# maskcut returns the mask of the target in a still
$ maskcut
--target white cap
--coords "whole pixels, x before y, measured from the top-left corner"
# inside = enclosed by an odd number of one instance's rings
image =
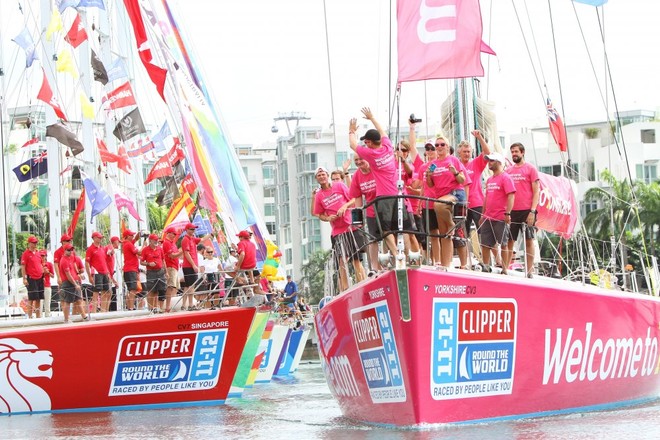
[[[315,174],[315,176],[320,172],[322,171],[326,173],[327,174],[329,174],[329,171],[325,168],[321,166],[320,166],[316,169]]]
[[[501,163],[503,165],[505,164],[505,160],[504,156],[501,153],[495,152],[485,156],[486,159],[490,161],[497,161]]]

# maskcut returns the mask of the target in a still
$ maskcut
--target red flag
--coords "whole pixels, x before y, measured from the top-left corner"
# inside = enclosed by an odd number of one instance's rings
[[[46,76],[42,68],[43,78],[42,84],[38,94],[37,99],[41,100],[52,107],[58,117],[63,120],[68,121],[64,113],[57,100],[54,96],[51,88],[49,84]]]
[[[28,147],[26,146],[32,145],[38,142],[40,140],[36,137],[29,140],[21,146],[21,148]]]
[[[102,162],[116,163],[118,168],[129,174],[132,168],[126,152],[125,148],[122,144],[118,149],[118,153],[116,154],[109,151],[105,143],[102,139],[97,139],[97,146],[99,151],[100,157]]]
[[[151,44],[148,37],[142,17],[139,2],[138,0],[124,0],[124,4],[128,15],[133,27],[136,43],[141,61],[145,67],[150,78],[155,85],[161,97],[165,102],[164,91],[165,83],[167,74],[167,70],[155,65],[151,63],[153,57],[149,48]]]
[[[553,106],[550,99],[548,97],[546,109],[549,121],[549,128],[552,135],[556,143],[559,147],[560,151],[567,152],[568,145],[566,133],[564,125],[560,116]]]
[[[184,152],[179,143],[175,142],[173,146],[166,155],[170,164],[175,165],[185,158]]]
[[[104,104],[109,103],[108,106],[109,109],[117,109],[134,105],[136,105],[135,98],[131,87],[129,82],[126,82],[112,91],[102,100]]]
[[[159,178],[173,175],[173,170],[171,165],[168,160],[168,156],[164,155],[154,164],[143,184],[147,184],[153,180]]]
[[[183,180],[181,184],[181,189],[189,194],[194,194],[195,190],[196,192],[197,187],[196,183],[194,181],[192,174],[188,174]]]
[[[84,41],[88,38],[86,31],[82,22],[78,13],[72,25],[64,39],[73,47],[76,48]]]
[[[129,174],[132,168],[126,149],[123,144],[118,147],[118,159],[117,164],[118,168]]]
[[[67,234],[72,237],[73,237],[75,229],[81,213],[84,208],[85,204],[85,188],[83,187],[76,209],[72,217],[71,224],[67,230]]]

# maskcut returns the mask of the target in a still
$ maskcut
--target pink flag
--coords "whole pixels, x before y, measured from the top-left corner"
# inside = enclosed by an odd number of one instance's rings
[[[143,220],[140,218],[133,201],[120,191],[115,191],[115,201],[118,212],[122,208],[126,208],[130,215],[134,217],[138,222]]]
[[[398,82],[432,79],[483,76],[484,72],[480,58],[482,43],[482,23],[479,0],[417,0],[417,1],[397,1],[398,37]]]
[[[48,82],[45,72],[42,71],[43,75],[42,85],[36,98],[46,103],[52,107],[58,117],[63,120],[68,121],[59,103],[53,94],[52,90]]]
[[[539,173],[540,189],[538,208],[537,227],[546,231],[558,234],[568,239],[572,236],[578,217],[578,209],[571,181],[568,178],[552,176],[544,173]]]

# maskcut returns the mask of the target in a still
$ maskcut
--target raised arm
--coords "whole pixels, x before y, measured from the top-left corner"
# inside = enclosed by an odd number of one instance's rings
[[[371,121],[374,126],[375,129],[379,132],[382,137],[388,136],[388,134],[382,127],[378,121],[374,117],[372,112],[369,107],[365,107],[361,109],[361,110],[365,118]]]
[[[356,118],[352,118],[349,123],[349,145],[352,150],[357,153],[357,147],[358,143],[356,131],[357,131],[357,120]]]
[[[485,140],[481,131],[479,130],[473,130],[472,133],[475,137],[480,143],[482,148],[482,152],[484,156],[490,154],[491,150],[488,144]]]
[[[414,163],[418,155],[418,151],[416,147],[416,133],[415,129],[416,127],[416,123],[409,120],[409,141],[410,145],[409,148],[409,153],[408,157],[411,163]]]

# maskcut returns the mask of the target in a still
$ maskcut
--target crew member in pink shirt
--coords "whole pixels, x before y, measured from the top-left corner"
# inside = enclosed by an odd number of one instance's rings
[[[449,234],[453,233],[455,225],[453,218],[453,203],[466,203],[466,197],[465,186],[471,184],[464,166],[456,157],[450,154],[450,145],[444,137],[437,137],[435,144],[437,158],[430,163],[425,172],[426,183],[433,191],[434,197],[440,201],[434,204],[434,209],[437,219],[441,245],[440,265],[449,268],[453,255],[453,242]]]
[[[357,171],[353,174],[349,190],[349,196],[355,199],[355,206],[360,207],[366,204],[370,204],[376,198],[376,183],[375,178],[370,168],[369,163],[357,156],[356,156],[353,161],[357,167]],[[374,206],[370,205],[365,209],[366,219],[366,225],[367,241],[371,241],[371,238],[378,236],[378,230]],[[375,242],[368,245],[367,249],[369,258],[370,267],[374,270],[380,270],[380,265],[378,259],[378,247]],[[364,195],[364,204],[362,199]]]
[[[397,161],[391,141],[386,132],[375,118],[369,108],[365,107],[361,109],[365,118],[371,121],[375,128],[367,130],[360,140],[364,142],[364,146],[358,145],[357,132],[357,119],[351,119],[349,125],[349,140],[351,149],[356,152],[358,156],[368,162],[375,178],[376,184],[376,197],[398,196],[397,182],[399,178],[397,171]],[[398,230],[398,203],[396,197],[383,200],[376,201],[376,211],[380,221],[381,235]],[[385,238],[386,244],[393,256],[397,254],[396,242],[394,234],[388,234]],[[416,230],[410,217],[404,208],[403,217],[403,230]]]
[[[514,203],[516,188],[510,176],[504,172],[505,158],[499,153],[491,153],[485,157],[488,162],[488,168],[493,174],[486,183],[486,193],[483,204],[483,211],[480,221],[480,237],[483,263],[486,271],[490,271],[490,262],[491,252],[498,245],[506,244],[502,247],[502,258],[506,262],[510,259],[507,244],[509,237],[509,226],[511,222],[511,213]],[[503,265],[502,273],[506,275],[508,265]]]
[[[356,279],[361,282],[366,276],[359,260],[356,241],[351,225],[351,212],[347,209],[354,204],[354,200],[349,196],[349,190],[343,182],[329,183],[329,172],[324,167],[318,167],[315,173],[315,177],[321,188],[315,193],[314,213],[320,220],[329,222],[332,228],[331,239],[336,261],[339,267],[340,281],[340,290],[348,289],[348,275],[346,266],[347,258],[351,259],[356,275]]]
[[[507,168],[507,172],[511,177],[516,187],[516,195],[513,208],[511,212],[511,235],[508,243],[509,259],[513,253],[513,246],[522,227],[525,231],[526,267],[526,275],[531,279],[533,272],[535,227],[539,197],[539,177],[536,167],[525,161],[525,147],[520,143],[513,143],[510,149],[514,166]],[[503,267],[508,268],[509,261],[503,261]]]

